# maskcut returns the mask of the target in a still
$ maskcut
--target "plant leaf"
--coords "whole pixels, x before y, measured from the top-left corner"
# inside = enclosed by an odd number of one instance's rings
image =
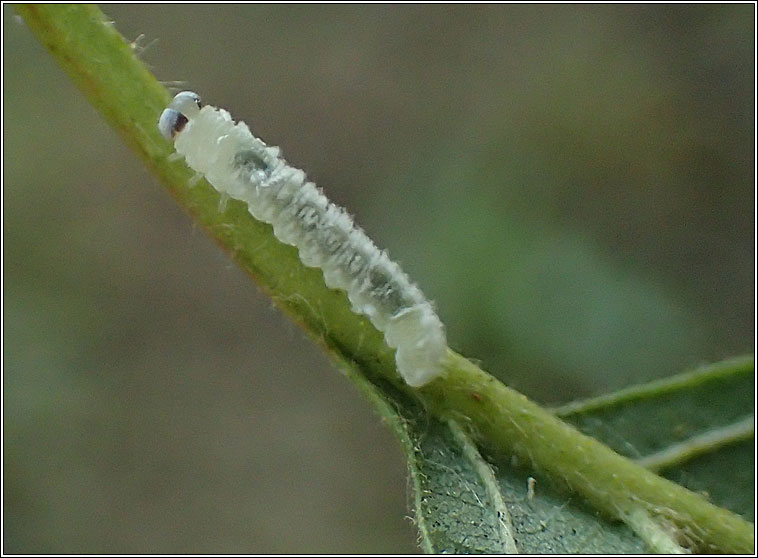
[[[512,553],[640,553],[646,550],[646,544],[625,524],[610,521],[554,487],[548,480],[538,477],[534,494],[530,494],[530,475],[537,475],[528,469],[520,467],[515,459],[505,462],[490,458],[495,464],[494,468],[475,451],[473,444],[460,426],[453,420],[441,421],[429,415],[417,404],[389,386],[379,389],[358,374],[351,374],[352,378],[375,405],[384,419],[402,442],[408,459],[414,502],[415,521],[419,530],[420,545],[428,553],[456,553],[479,554]]]
[[[585,433],[599,439],[619,453],[631,458],[692,490],[707,494],[711,501],[753,520],[755,488],[754,477],[754,364],[751,356],[734,359],[654,382],[629,388],[612,394],[570,404],[558,409],[557,414]]]
[[[530,468],[519,464],[515,457],[509,461],[487,456],[494,469],[495,486],[477,470],[485,462],[481,456],[467,454],[468,439],[456,422],[433,419],[417,404],[389,386],[381,390],[358,375],[353,378],[362,388],[403,443],[408,459],[415,505],[415,520],[419,529],[422,548],[429,553],[640,553],[648,551],[648,544],[629,527],[601,516]],[[556,411],[586,433],[602,439],[619,452],[638,459],[645,455],[666,455],[665,451],[708,433],[724,433],[684,462],[665,468],[666,476],[697,490],[708,490],[714,502],[749,517],[753,506],[752,443],[740,417],[752,411],[753,357],[745,357],[567,406]],[[726,475],[725,468],[738,470]],[[505,512],[497,503],[505,502]]]

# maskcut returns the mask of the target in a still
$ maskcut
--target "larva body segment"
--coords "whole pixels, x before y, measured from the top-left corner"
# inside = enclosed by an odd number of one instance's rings
[[[386,343],[395,350],[398,372],[410,386],[419,387],[442,374],[442,361],[447,345],[443,326],[430,303],[395,262],[378,249],[344,209],[330,202],[318,187],[307,181],[303,171],[291,167],[282,159],[278,148],[268,146],[252,134],[244,122],[235,123],[227,111],[210,106],[200,107],[199,97],[188,91],[177,95],[161,117],[159,125],[164,136],[174,138],[176,151],[185,158],[188,165],[207,179],[219,192],[231,198],[245,202],[254,217],[272,225],[276,236],[280,241],[295,246],[304,265],[322,269],[327,287],[345,290],[354,311],[367,316],[376,328],[384,334]],[[169,129],[172,123],[177,123],[176,129]]]

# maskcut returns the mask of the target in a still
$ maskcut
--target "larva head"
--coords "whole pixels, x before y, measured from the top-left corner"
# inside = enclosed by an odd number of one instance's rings
[[[168,106],[169,109],[173,109],[183,114],[188,118],[192,118],[200,109],[202,106],[201,98],[196,93],[189,91],[182,91],[176,95]]]
[[[202,105],[201,99],[196,93],[188,91],[184,91],[177,94],[168,106],[162,113],[159,119],[158,126],[160,133],[168,140],[173,140],[178,133],[182,131],[188,120],[194,116],[200,109]]]

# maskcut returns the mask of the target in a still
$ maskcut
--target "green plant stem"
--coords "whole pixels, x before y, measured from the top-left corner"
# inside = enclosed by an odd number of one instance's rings
[[[621,519],[642,509],[652,518],[660,517],[691,534],[704,550],[738,553],[753,553],[753,526],[736,515],[708,503],[705,499],[650,472],[581,433],[451,351],[446,362],[447,375],[416,391],[403,384],[395,370],[393,353],[384,343],[381,334],[363,317],[354,315],[344,293],[327,289],[320,271],[302,266],[294,248],[277,242],[270,227],[253,219],[241,203],[231,201],[223,212],[219,210],[219,196],[204,180],[191,189],[188,185],[193,173],[182,163],[168,160],[173,147],[159,135],[155,122],[171,96],[138,59],[130,45],[97,8],[89,5],[19,5],[15,7],[30,28],[88,98],[155,173],[181,205],[185,207],[283,309],[338,360],[358,368],[365,377],[376,384],[387,382],[421,400],[438,416],[458,420],[482,446],[504,455],[515,454],[567,485],[607,514]]]
[[[537,469],[566,484],[569,490],[581,494],[597,508],[615,518],[638,517],[640,508],[653,518],[661,518],[661,524],[673,524],[706,550],[733,553],[752,552],[754,545],[754,526],[735,514],[711,504],[704,497],[657,475],[580,432],[516,391],[509,388],[462,357],[451,352],[449,356],[448,376],[420,388],[432,413],[457,417],[462,424],[468,424],[473,436],[488,449],[505,457],[512,454],[534,465]]]

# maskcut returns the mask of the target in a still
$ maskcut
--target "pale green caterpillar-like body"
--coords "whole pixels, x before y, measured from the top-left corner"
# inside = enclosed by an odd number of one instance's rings
[[[297,247],[300,259],[307,266],[321,268],[327,287],[345,290],[354,312],[366,315],[375,327],[383,333],[387,345],[395,349],[398,372],[410,386],[419,387],[442,374],[442,359],[447,347],[444,328],[432,305],[395,262],[391,261],[384,251],[380,251],[344,209],[335,205],[311,182],[307,181],[304,172],[288,165],[280,156],[280,148],[268,146],[252,134],[244,122],[235,123],[225,110],[210,106],[201,107],[199,96],[189,91],[178,94],[160,117],[159,128],[164,137],[174,140],[176,151],[221,194],[246,203],[252,216],[273,226],[274,233],[281,242]]]

